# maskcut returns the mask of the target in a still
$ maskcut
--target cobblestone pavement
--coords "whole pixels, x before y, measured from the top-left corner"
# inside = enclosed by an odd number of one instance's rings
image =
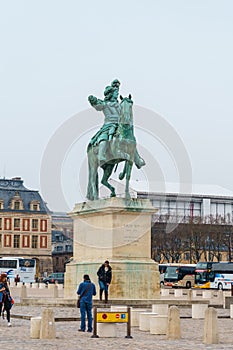
[[[142,332],[136,327],[132,327],[132,333],[133,339],[125,339],[126,329],[126,325],[117,325],[117,338],[91,338],[91,333],[78,333],[79,321],[65,322],[56,322],[56,339],[50,340],[30,339],[30,321],[12,317],[12,327],[7,327],[7,321],[0,319],[0,327],[2,335],[0,339],[0,348],[5,348],[8,350],[36,350],[43,347],[53,350],[57,349],[78,350],[92,350],[95,348],[101,349],[122,350],[124,349],[129,350],[156,350],[162,348],[166,350],[175,349],[187,350],[218,349],[233,349],[233,320],[229,318],[218,318],[220,344],[213,345],[207,345],[203,344],[203,334],[204,320],[196,320],[189,318],[181,318],[182,339],[175,341],[167,341],[165,335],[150,335],[149,332]],[[40,316],[43,308],[37,307],[28,307],[14,306],[12,310],[12,315],[21,315]],[[78,310],[71,308],[54,308],[54,313],[55,317],[78,317]],[[191,309],[180,309],[181,316],[186,317],[191,316]],[[218,309],[218,316],[225,317],[229,316],[229,310]]]

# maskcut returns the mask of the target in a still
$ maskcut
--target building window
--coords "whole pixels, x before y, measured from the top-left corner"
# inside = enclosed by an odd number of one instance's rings
[[[40,228],[41,232],[47,232],[47,220],[41,220],[40,224]]]
[[[14,204],[14,209],[16,210],[20,210],[20,201],[15,201]]]
[[[30,219],[23,219],[23,231],[29,231],[30,229]]]
[[[4,204],[3,200],[0,200],[0,210],[4,209]]]
[[[5,218],[4,221],[4,229],[7,230],[11,230],[11,219],[9,218]]]
[[[59,252],[63,251],[63,246],[58,246],[57,245],[56,250]]]
[[[37,231],[38,229],[38,219],[32,219],[32,229],[33,231]]]
[[[30,239],[29,235],[23,235],[23,243],[22,244],[23,248],[29,248],[30,246]]]
[[[20,219],[19,218],[15,218],[14,221],[14,230],[20,230]]]
[[[4,247],[11,247],[11,235],[4,235]]]
[[[34,201],[30,202],[30,210],[35,211],[39,211],[40,209],[40,205],[39,201]]]
[[[2,230],[2,218],[0,218],[0,230]]]
[[[20,235],[14,235],[14,248],[20,248]]]
[[[47,236],[40,236],[40,248],[47,248]]]
[[[2,235],[0,233],[0,249],[2,246]]]
[[[38,248],[38,236],[34,235],[32,235],[32,248]]]

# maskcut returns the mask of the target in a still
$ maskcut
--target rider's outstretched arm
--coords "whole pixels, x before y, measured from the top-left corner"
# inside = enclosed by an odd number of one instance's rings
[[[92,107],[93,107],[98,111],[102,111],[104,106],[104,101],[101,100],[96,98],[95,96],[91,95],[88,98],[88,100]]]

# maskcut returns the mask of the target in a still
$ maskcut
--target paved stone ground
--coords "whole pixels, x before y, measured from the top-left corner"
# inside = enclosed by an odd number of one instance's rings
[[[202,340],[203,334],[204,320],[194,320],[190,318],[185,318],[181,319],[182,335],[182,339],[175,341],[167,341],[165,335],[150,335],[149,332],[142,332],[136,327],[132,327],[132,333],[133,339],[125,339],[126,329],[126,325],[117,325],[117,338],[106,338],[92,339],[90,333],[84,333],[78,332],[79,322],[56,322],[56,339],[52,340],[48,340],[30,339],[30,321],[21,319],[12,318],[12,327],[7,327],[7,320],[0,320],[0,328],[1,332],[0,343],[0,348],[4,348],[8,350],[36,350],[44,348],[51,350],[63,349],[68,350],[92,350],[96,348],[103,350],[107,349],[116,350],[160,350],[161,348],[166,350],[175,349],[187,350],[218,349],[233,349],[233,320],[228,318],[219,318],[218,322],[219,330],[220,344],[212,345],[205,345]],[[30,307],[14,306],[12,309],[12,315],[21,315],[40,316],[42,311],[41,307]],[[67,317],[78,316],[78,310],[71,308],[54,308],[54,313],[55,317]],[[191,316],[191,309],[180,309],[181,316]],[[218,309],[218,316],[229,316],[229,310]]]

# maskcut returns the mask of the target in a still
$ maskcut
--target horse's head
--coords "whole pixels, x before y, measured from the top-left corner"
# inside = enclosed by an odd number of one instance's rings
[[[131,104],[133,104],[132,97],[130,93],[128,97],[123,97],[120,95],[121,104],[126,101],[127,102]]]
[[[119,120],[119,124],[124,124],[133,125],[133,114],[132,109],[133,103],[130,93],[128,97],[124,97],[120,96],[121,102],[121,112]]]

